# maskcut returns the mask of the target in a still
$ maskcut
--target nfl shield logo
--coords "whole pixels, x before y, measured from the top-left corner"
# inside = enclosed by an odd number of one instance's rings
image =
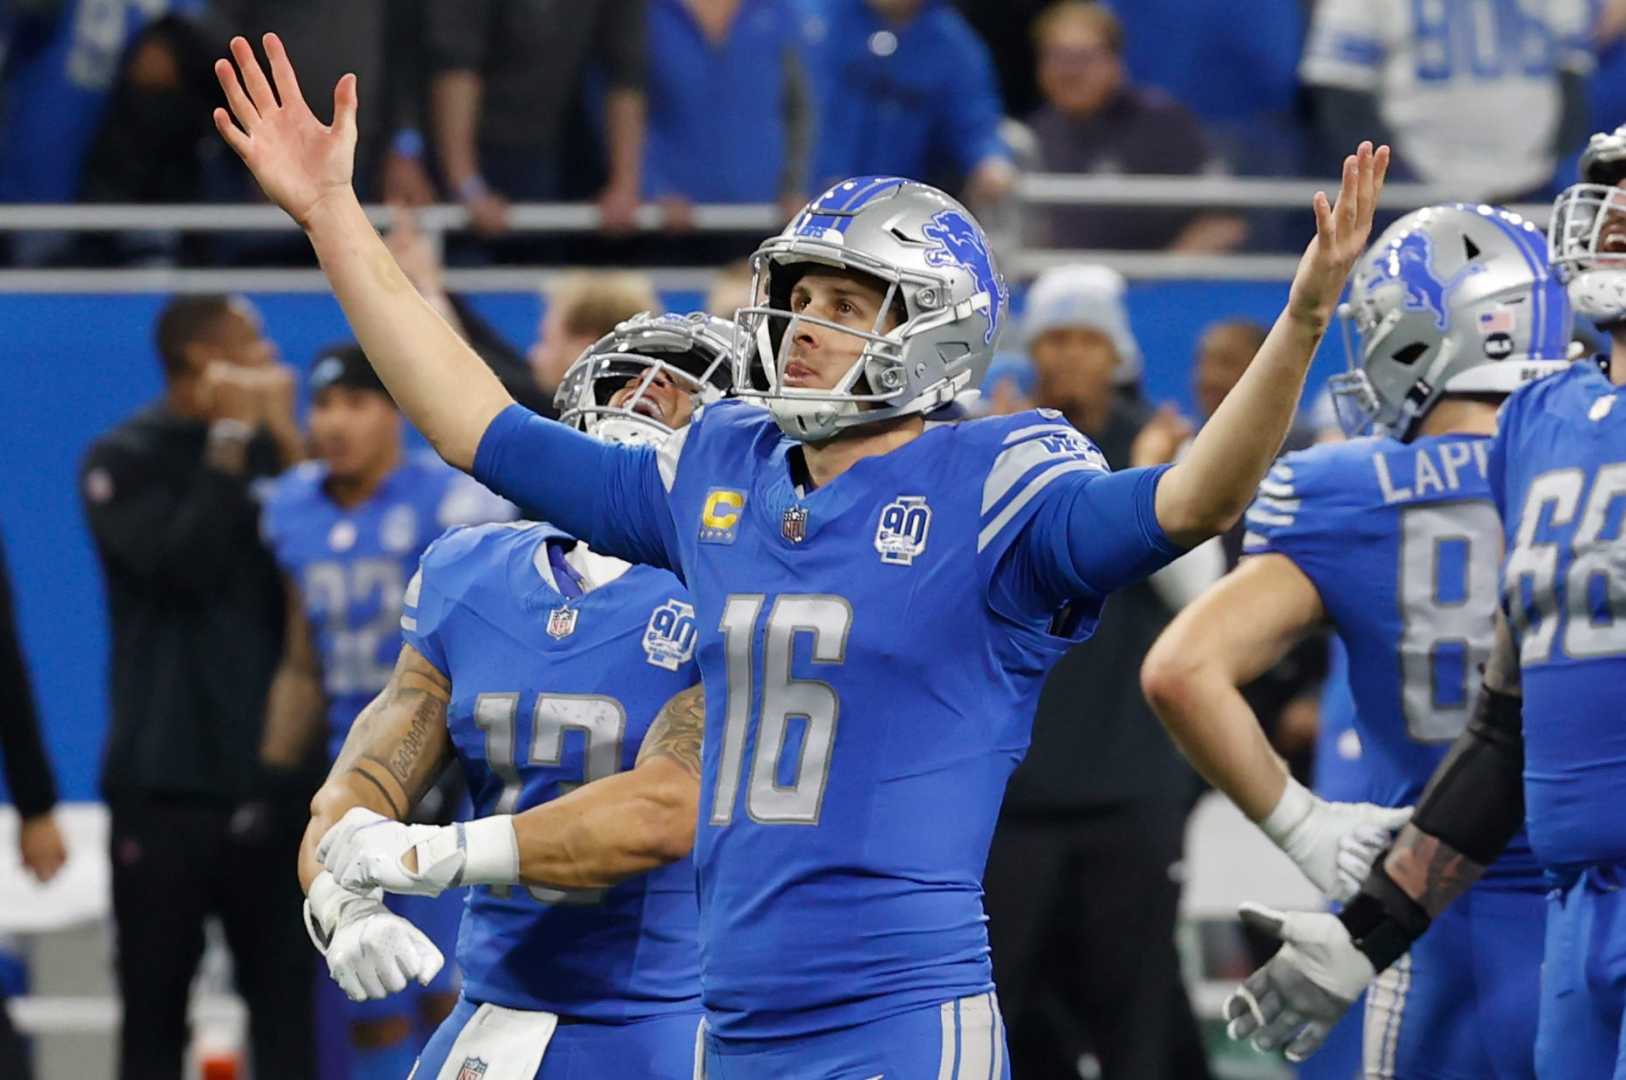
[[[560,640],[572,634],[576,626],[578,611],[573,607],[563,606],[554,609],[550,612],[547,624],[547,633],[556,640]]]
[[[470,1056],[465,1058],[456,1076],[456,1080],[482,1080],[488,1070],[488,1063],[484,1060],[474,1056]]]
[[[800,543],[805,539],[808,516],[807,510],[799,505],[785,510],[782,519],[781,531],[784,539],[792,543]]]

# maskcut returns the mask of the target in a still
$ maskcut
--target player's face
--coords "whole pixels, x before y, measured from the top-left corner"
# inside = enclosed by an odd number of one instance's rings
[[[891,312],[877,325],[887,291],[879,284],[852,275],[813,271],[802,276],[791,290],[789,310],[863,332],[888,333],[897,323]],[[787,330],[785,343],[786,357],[783,373],[784,385],[791,388],[831,390],[851,368],[865,347],[864,338],[827,327],[794,320]]]
[[[1598,237],[1597,250],[1600,254],[1626,255],[1626,179],[1615,185],[1615,191],[1610,194],[1603,225]]]
[[[1246,333],[1234,327],[1219,326],[1210,330],[1200,341],[1194,380],[1194,395],[1201,414],[1205,418],[1213,415],[1224,398],[1236,384],[1253,357],[1252,340]]]
[[[654,419],[675,430],[688,424],[693,412],[693,400],[689,391],[677,383],[668,372],[662,370],[656,372],[640,396],[636,390],[645,383],[646,376],[641,375],[629,378],[626,385],[612,395],[609,404],[620,408],[631,402],[632,410]]]
[[[1037,80],[1042,94],[1059,111],[1066,114],[1088,115],[1102,108],[1123,83],[1122,62],[1093,24],[1085,20],[1071,18],[1057,21],[1039,44],[1037,60]]]
[[[327,464],[332,475],[340,481],[365,476],[380,468],[398,452],[401,438],[400,417],[393,405],[385,396],[374,391],[341,386],[330,386],[320,391],[313,399],[309,421],[310,435],[315,454]]]
[[[1044,332],[1031,344],[1031,359],[1038,375],[1037,404],[1066,412],[1103,407],[1111,401],[1114,388],[1113,379],[1119,363],[1117,352],[1110,338],[1100,331],[1089,327],[1059,327]]]

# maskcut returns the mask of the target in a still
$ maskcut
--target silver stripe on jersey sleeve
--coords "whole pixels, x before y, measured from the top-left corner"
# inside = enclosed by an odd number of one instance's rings
[[[1061,475],[1074,472],[1088,471],[1101,472],[1100,466],[1093,462],[1082,460],[1062,461],[1040,473],[979,533],[977,548],[978,552],[983,551],[1006,525],[1046,486]]]
[[[1034,436],[1049,434],[1078,434],[1077,429],[1066,423],[1047,422],[1020,428],[1006,435],[1002,441],[1002,445],[1008,446]]]
[[[985,514],[1016,486],[1025,474],[1049,460],[1075,460],[1099,471],[1107,471],[1103,463],[1086,457],[1082,450],[1059,451],[1041,439],[1035,439],[1011,447],[1001,452],[996,459],[985,480],[980,512]],[[1067,432],[1077,438],[1079,433],[1069,428]]]

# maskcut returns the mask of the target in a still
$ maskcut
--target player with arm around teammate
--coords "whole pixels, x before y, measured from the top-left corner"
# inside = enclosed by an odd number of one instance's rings
[[[1363,828],[1339,850],[1339,815],[1287,776],[1237,691],[1299,637],[1330,621],[1346,645],[1369,798],[1386,807],[1409,808],[1474,710],[1480,667],[1491,650],[1502,539],[1487,475],[1488,451],[1499,401],[1523,383],[1565,369],[1572,317],[1564,288],[1548,268],[1543,233],[1516,215],[1488,207],[1447,205],[1411,212],[1389,228],[1356,269],[1350,306],[1362,343],[1355,369],[1332,384],[1346,433],[1376,433],[1291,454],[1274,467],[1246,516],[1245,564],[1179,615],[1149,655],[1143,673],[1149,697],[1173,736],[1198,766],[1336,899],[1352,898],[1390,832]],[[1510,847],[1477,890],[1381,980],[1367,999],[1365,1074],[1435,1080],[1531,1077],[1545,883],[1522,836]],[[1399,828],[1408,811],[1396,810],[1388,828]]]
[[[1626,683],[1626,563],[1621,562],[1623,506],[1626,502],[1626,410],[1621,409],[1622,366],[1583,362],[1513,393],[1500,411],[1487,468],[1506,546],[1496,640],[1470,724],[1433,776],[1411,821],[1340,917],[1259,911],[1251,916],[1287,942],[1274,959],[1253,975],[1229,1005],[1235,1033],[1298,1057],[1313,1051],[1324,1028],[1373,977],[1397,962],[1483,874],[1523,825],[1549,884],[1534,1069],[1542,1080],[1626,1077],[1626,945],[1621,932],[1626,836],[1619,795],[1626,787],[1626,736],[1622,735],[1620,687]],[[1577,310],[1608,330],[1615,355],[1626,345],[1626,130],[1594,136],[1580,163],[1583,182],[1561,194],[1549,230],[1550,256]]]
[[[706,1075],[962,1076],[1003,1074],[1003,1033],[992,991],[979,882],[1004,783],[1025,750],[1030,716],[1045,672],[1064,648],[1090,634],[1105,596],[1237,520],[1292,421],[1305,370],[1353,261],[1364,248],[1388,155],[1365,144],[1346,161],[1337,206],[1316,198],[1317,230],[1276,325],[1243,379],[1177,465],[1109,474],[1096,448],[1052,413],[963,422],[950,407],[984,373],[1005,312],[1005,288],[981,229],[961,206],[931,187],[894,177],[853,178],[820,196],[753,259],[765,304],[741,312],[736,388],[761,403],[719,401],[660,449],[608,447],[517,408],[400,280],[349,189],[355,85],[341,80],[332,128],[313,120],[275,36],[265,38],[281,100],[241,39],[217,69],[233,113],[218,112],[217,125],[273,197],[305,227],[336,293],[386,383],[444,455],[600,549],[682,573],[696,607],[697,658],[709,686],[695,868],[700,898]]]
[[[463,998],[423,1052],[416,1076],[455,1078],[486,1067],[499,1077],[690,1076],[700,1012],[693,866],[689,859],[698,793],[699,697],[692,604],[672,574],[601,557],[545,523],[453,530],[431,545],[408,591],[398,672],[316,799],[301,872],[311,878],[310,909],[319,927],[349,906],[369,911],[371,884],[344,863],[346,850],[378,833],[419,841],[425,874],[384,878],[419,896],[473,884],[458,946]],[[653,446],[687,422],[694,403],[717,398],[730,377],[729,324],[704,316],[639,316],[598,342],[569,370],[556,401],[562,415],[597,439]],[[377,946],[335,936],[326,953],[334,975],[354,991],[394,991],[425,968],[408,935],[383,922]],[[399,824],[425,778],[454,755],[467,775],[480,820],[440,828]],[[320,852],[340,873],[317,872]]]

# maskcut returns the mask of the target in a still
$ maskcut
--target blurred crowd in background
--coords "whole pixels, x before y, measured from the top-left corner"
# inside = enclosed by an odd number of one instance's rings
[[[601,211],[597,240],[568,248],[569,260],[717,263],[749,251],[752,237],[693,236],[693,207],[703,204],[774,205],[787,216],[830,182],[850,175],[901,174],[942,185],[985,214],[1009,198],[1020,174],[1326,176],[1359,137],[1395,145],[1394,178],[1436,182],[1467,198],[1506,202],[1542,198],[1568,179],[1587,132],[1613,126],[1626,102],[1626,2],[1600,0],[1250,0],[1243,11],[1223,0],[759,0],[346,0],[18,0],[0,11],[0,203],[166,203],[255,201],[259,193],[214,133],[209,114],[221,97],[210,67],[233,33],[279,32],[320,115],[340,74],[355,71],[361,90],[358,184],[367,198],[411,204],[463,204],[480,239],[453,253],[456,261],[561,261],[558,247],[506,243],[512,203],[590,201]],[[1161,210],[1062,208],[1023,220],[1027,242],[1045,247],[1204,252],[1296,246],[1299,238],[1264,222],[1194,206]],[[26,234],[10,238],[12,264],[255,263],[304,255],[263,240]],[[658,204],[663,236],[629,238],[639,203]]]
[[[0,203],[257,203],[261,197],[209,119],[221,96],[210,66],[232,34],[280,33],[319,116],[331,109],[329,89],[346,70],[361,81],[357,185],[366,199],[402,205],[462,204],[472,226],[441,251],[400,214],[388,242],[415,286],[453,322],[522,403],[546,415],[568,363],[625,317],[663,306],[648,274],[605,266],[720,266],[704,306],[725,318],[749,300],[751,277],[741,262],[764,233],[698,231],[696,205],[774,206],[782,220],[842,176],[897,173],[956,191],[979,215],[1005,220],[1024,175],[1326,177],[1362,137],[1395,146],[1393,178],[1435,184],[1467,200],[1540,202],[1569,181],[1586,135],[1626,119],[1626,0],[723,0],[15,0],[0,8]],[[1095,638],[1058,664],[1037,710],[1032,754],[1013,779],[986,876],[993,951],[1015,1061],[1022,1077],[1201,1078],[1207,1066],[1174,945],[1184,824],[1201,787],[1145,705],[1136,674],[1146,650],[1179,608],[1238,560],[1234,535],[1114,599]],[[1101,265],[1053,268],[1029,285],[984,388],[985,411],[1056,407],[1119,468],[1172,461],[1240,377],[1266,330],[1246,317],[1203,325],[1193,356],[1143,356],[1120,274]],[[203,422],[240,419],[266,447],[265,477],[309,452],[296,417],[296,379],[267,344],[288,331],[234,298],[192,302],[183,340],[157,340],[167,390],[204,379],[234,390],[207,395],[177,472],[202,475]],[[1205,253],[1294,250],[1307,238],[1307,214],[1221,210],[1198,203],[1152,208],[1044,206],[1019,216],[1019,241],[1034,248]],[[302,237],[269,233],[96,233],[30,230],[0,233],[0,266],[299,265],[311,259]],[[1315,640],[1248,690],[1280,751],[1323,791],[1340,791],[1329,769],[1359,757],[1346,709],[1322,709],[1329,650]],[[531,340],[487,323],[478,304],[443,288],[442,265],[588,265],[550,284]],[[46,823],[55,793],[18,777],[49,775],[34,741],[5,747],[12,793],[35,828],[30,869],[56,871],[62,846]],[[593,203],[597,229],[565,238],[515,228],[515,203]],[[1142,376],[1153,367],[1189,371],[1189,418],[1147,400]],[[107,561],[102,491],[93,465],[79,478],[87,526]],[[255,792],[246,780],[209,795],[223,831]],[[1330,414],[1310,408],[1288,449],[1334,434]],[[265,935],[264,952],[299,939],[296,904],[277,896],[284,937]],[[655,231],[634,227],[639,206],[659,208]],[[274,588],[262,614],[271,626],[283,617]],[[237,720],[258,724],[257,700]]]

